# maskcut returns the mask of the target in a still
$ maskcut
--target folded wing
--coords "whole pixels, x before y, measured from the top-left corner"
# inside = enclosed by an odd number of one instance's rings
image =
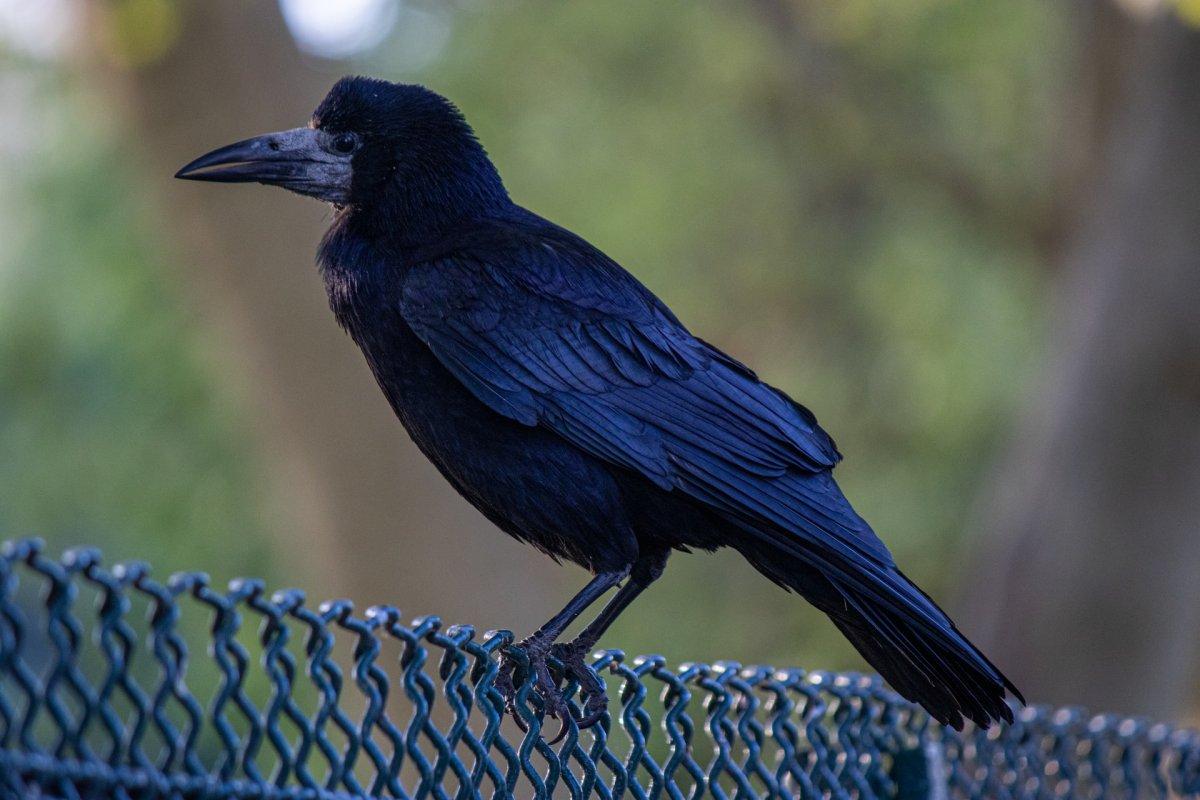
[[[748,368],[689,333],[661,302],[624,270],[583,241],[559,229],[541,230],[535,235],[506,228],[477,252],[470,247],[411,266],[405,283],[401,313],[417,334],[464,385],[493,410],[527,425],[542,425],[597,457],[642,474],[663,489],[684,492],[771,538],[785,538],[796,550],[822,562],[824,553],[843,563],[869,562],[884,569],[893,563],[887,549],[848,504],[827,473],[841,457],[811,413],[759,379]]]

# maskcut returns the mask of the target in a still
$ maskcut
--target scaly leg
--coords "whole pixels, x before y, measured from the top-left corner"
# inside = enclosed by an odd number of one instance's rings
[[[590,605],[629,574],[627,569],[599,573],[557,614],[534,633],[517,644],[528,659],[529,677],[534,681],[533,688],[543,700],[546,713],[560,719],[565,719],[567,712],[562,696],[546,665],[546,658],[555,639]],[[512,677],[520,664],[511,652],[502,652],[500,670],[495,683],[496,687],[505,698],[506,707],[520,726],[524,729],[524,724],[517,712],[515,705],[516,688]]]
[[[551,645],[550,653],[562,663],[567,677],[576,679],[580,688],[580,697],[584,704],[584,713],[578,724],[580,729],[588,728],[598,722],[607,707],[608,700],[604,685],[585,661],[587,655],[619,615],[655,580],[662,574],[668,553],[663,552],[640,558],[631,571],[630,579],[604,607],[594,620],[571,642]],[[551,743],[558,741],[565,733],[565,727]]]

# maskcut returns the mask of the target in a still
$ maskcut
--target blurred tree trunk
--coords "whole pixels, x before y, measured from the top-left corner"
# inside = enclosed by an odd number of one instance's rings
[[[1078,223],[1062,254],[1061,282],[1052,309],[1051,348],[1040,383],[997,476],[984,517],[963,625],[1035,702],[1082,703],[1093,708],[1172,719],[1184,716],[1194,696],[1200,625],[1200,36],[1165,11],[1151,20],[1124,19],[1124,42],[1114,63],[1115,103],[1097,103],[1107,119],[1090,191],[1078,194]],[[1098,2],[1079,5],[1087,15],[1119,13]]]
[[[106,73],[129,99],[133,118],[128,129],[145,161],[147,178],[166,205],[164,236],[180,255],[189,286],[223,351],[219,368],[236,376],[260,422],[259,444],[272,481],[281,547],[286,563],[306,568],[322,592],[333,592],[365,602],[399,604],[408,613],[438,612],[454,620],[530,629],[556,605],[554,586],[546,562],[497,532],[452,491],[411,444],[374,383],[356,347],[335,325],[314,265],[315,248],[329,218],[327,207],[272,188],[189,185],[170,178],[179,165],[218,145],[258,133],[301,125],[338,75],[338,65],[305,58],[297,52],[274,1],[206,0],[182,4],[183,30],[169,54],[149,67]]]

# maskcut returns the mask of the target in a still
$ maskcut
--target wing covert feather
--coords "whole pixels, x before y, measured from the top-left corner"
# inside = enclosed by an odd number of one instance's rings
[[[748,368],[689,333],[660,300],[616,264],[578,238],[556,228],[533,235],[505,231],[505,247],[469,248],[411,265],[405,278],[401,313],[411,327],[456,378],[490,409],[526,425],[542,425],[598,458],[640,473],[663,489],[684,492],[772,538],[795,536],[801,549],[834,557],[892,565],[890,553],[849,505],[828,474],[841,455],[811,413],[760,380]]]

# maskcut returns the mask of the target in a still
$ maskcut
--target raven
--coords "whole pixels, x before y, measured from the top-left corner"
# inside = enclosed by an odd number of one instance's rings
[[[890,552],[848,502],[831,475],[842,455],[812,413],[730,356],[688,331],[667,306],[627,271],[582,238],[514,203],[472,129],[452,102],[423,87],[349,76],[336,83],[305,127],[251,138],[215,150],[182,167],[176,178],[276,185],[332,203],[336,212],[319,248],[318,263],[335,317],[361,349],[381,389],[416,445],[463,496],[503,531],[553,557],[577,563],[595,576],[564,609],[503,657],[498,686],[513,709],[514,683],[530,679],[544,711],[566,723],[569,709],[546,662],[553,656],[579,685],[584,705],[579,727],[595,724],[607,708],[604,688],[584,659],[616,617],[663,571],[670,552],[733,547],[773,583],[797,592],[828,616],[864,657],[897,691],[949,726],[1013,719],[1006,692],[1025,702],[1014,686],[897,567]],[[555,641],[588,606],[618,585],[618,591],[573,642]]]

